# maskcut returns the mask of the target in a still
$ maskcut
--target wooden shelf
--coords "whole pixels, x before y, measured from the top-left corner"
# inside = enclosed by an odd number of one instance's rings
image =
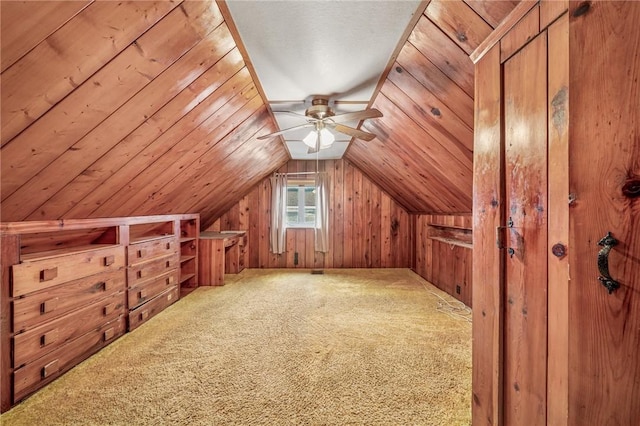
[[[427,238],[461,247],[472,249],[473,247],[473,241],[472,230],[468,228],[459,226],[451,225],[428,224],[427,233]]]
[[[197,257],[194,255],[190,255],[188,256],[183,256],[180,258],[180,262],[183,263],[190,260],[194,259]]]
[[[196,276],[192,273],[189,274],[181,275],[180,280],[181,285],[183,283]]]
[[[454,239],[435,236],[428,236],[428,238],[434,240],[457,246],[463,247],[471,249],[473,248],[473,244]]]
[[[180,243],[182,243],[196,240],[196,238],[194,237],[183,237],[181,238],[180,239]]]

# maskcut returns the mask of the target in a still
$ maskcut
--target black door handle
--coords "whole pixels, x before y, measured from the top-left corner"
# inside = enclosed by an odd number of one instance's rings
[[[620,283],[612,278],[609,271],[608,258],[610,252],[613,247],[618,244],[618,240],[613,237],[609,231],[598,243],[598,245],[602,246],[598,254],[597,261],[599,271],[601,276],[597,277],[607,289],[610,295],[611,293],[620,287]]]

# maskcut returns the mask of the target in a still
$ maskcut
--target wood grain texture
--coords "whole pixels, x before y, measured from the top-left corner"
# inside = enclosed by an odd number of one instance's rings
[[[18,219],[21,211],[33,211],[46,202],[49,197],[59,191],[94,162],[99,159],[168,103],[214,63],[231,50],[235,46],[225,25],[221,25],[204,40],[199,41],[177,61],[165,70],[97,126],[49,164],[11,196],[3,201],[3,215]],[[196,27],[210,23],[214,27],[220,20],[209,21],[209,17],[200,10],[188,10],[192,16],[197,16],[198,21],[191,24]],[[186,20],[183,25],[185,30],[184,38],[198,33]],[[51,182],[43,192],[40,185],[42,181]],[[30,197],[26,200],[20,194],[31,193]],[[65,174],[60,176],[59,170],[65,170]],[[188,4],[203,5],[204,3],[196,2]]]
[[[425,15],[438,26],[457,44],[468,54],[471,54],[484,39],[491,33],[492,27],[489,25],[465,3],[461,0],[432,0],[425,11]]]
[[[507,244],[509,249],[513,250],[506,260],[505,276],[504,379],[504,424],[546,425],[547,319],[547,113],[547,38],[545,32],[532,41],[504,64],[504,90],[506,213],[514,225],[507,230]]]
[[[1,35],[0,39],[1,49],[1,71],[3,72],[67,22],[92,2],[88,0],[81,1],[5,1],[0,3]]]
[[[495,29],[502,21],[514,8],[518,4],[519,0],[464,0],[467,5],[468,5],[490,25]]]
[[[569,39],[568,35],[569,27],[568,16],[564,16],[548,29],[548,130],[549,185],[548,192],[548,321],[547,425],[564,425],[568,416],[568,385],[569,363],[568,343],[569,339],[569,293],[570,281],[568,256],[554,256],[554,247],[563,246],[569,251],[569,204],[566,199],[569,192],[569,125]]]
[[[496,246],[496,229],[504,224],[504,190],[501,177],[504,172],[504,148],[502,140],[502,130],[503,124],[501,106],[503,102],[499,46],[494,46],[476,65],[475,104],[474,182],[473,199],[473,266],[472,280],[475,284],[472,289],[473,311],[473,347],[472,416],[474,425],[502,425],[502,388],[503,282],[503,250]]]
[[[535,6],[500,40],[501,54],[501,62],[505,61],[532,39],[540,32],[540,6]]]
[[[569,83],[569,167],[570,191],[576,197],[570,208],[571,224],[569,239],[571,274],[569,324],[569,424],[634,424],[640,419],[640,355],[640,231],[640,199],[638,190],[640,179],[640,122],[638,112],[640,96],[640,32],[640,4],[636,2],[590,2],[588,11],[582,2],[571,1],[569,11]],[[597,243],[608,231],[621,242],[609,255],[609,269],[613,278],[620,282],[620,288],[610,296],[597,278],[596,254],[600,248]]]
[[[54,33],[49,36],[2,74],[2,146],[8,142],[86,80],[122,50],[178,5],[178,1],[168,2],[94,2]]]
[[[466,93],[470,96],[473,96],[473,65],[466,53],[432,22],[423,15],[416,25],[409,37],[408,42],[418,49],[423,55],[462,89]]]
[[[568,10],[569,4],[569,0],[541,0],[540,5],[540,28],[541,30],[546,28],[559,17]]]
[[[331,186],[329,191],[341,205],[334,204],[330,216],[330,247],[334,248],[325,254],[314,252],[313,232],[309,229],[287,229],[287,252],[281,255],[272,255],[269,251],[268,233],[271,195],[271,189],[268,179],[264,179],[247,194],[240,203],[246,206],[243,210],[235,206],[223,213],[216,222],[209,226],[214,229],[234,230],[241,210],[251,218],[254,211],[260,212],[257,227],[247,226],[249,268],[312,268],[389,267],[409,267],[411,249],[409,245],[409,215],[357,168],[345,160],[326,160],[319,163],[320,169],[329,173]],[[277,171],[280,172],[315,171],[316,162],[312,161],[290,161]],[[298,252],[298,265],[294,264],[294,255]]]

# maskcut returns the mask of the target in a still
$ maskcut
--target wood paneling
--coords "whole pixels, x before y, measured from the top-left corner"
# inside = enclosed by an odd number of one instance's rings
[[[415,259],[414,271],[437,287],[461,301],[470,307],[472,303],[472,249],[458,244],[463,241],[456,242],[453,238],[449,243],[442,239],[431,238],[433,229],[467,230],[470,234],[472,223],[471,215],[457,216],[437,215],[416,215],[415,242]]]
[[[547,38],[545,32],[528,44],[504,64],[505,175],[506,191],[505,205],[509,219],[514,225],[507,230],[506,243],[510,252],[505,264],[504,357],[504,424],[546,425],[547,315],[547,129]]]
[[[477,47],[492,31],[492,27],[485,22],[477,13],[461,0],[432,0],[426,10],[425,15],[434,22],[457,44],[468,54],[471,54]]]
[[[1,45],[1,71],[3,72],[28,52],[39,44],[70,19],[90,4],[90,0],[76,1],[64,1],[7,1],[0,3],[1,33],[0,41]]]
[[[568,377],[569,365],[568,350],[569,328],[569,290],[570,280],[568,255],[554,255],[559,245],[566,251],[569,243],[569,215],[570,206],[566,199],[569,192],[569,171],[567,167],[569,163],[569,92],[569,16],[564,16],[548,29],[548,85],[547,106],[549,167],[548,218],[548,247],[547,252],[548,274],[548,350],[547,393],[547,425],[558,426],[565,424],[568,417]]]
[[[3,145],[32,123],[114,57],[140,36],[180,3],[174,1],[160,2],[94,2],[23,56],[2,74],[2,134],[1,139]],[[13,32],[13,38],[18,38],[27,28],[19,28],[19,33]],[[42,17],[46,21],[56,18],[56,13]],[[162,40],[162,33],[154,35]],[[163,30],[170,34],[171,28]],[[56,26],[57,21],[50,26]]]
[[[496,28],[518,3],[518,0],[464,0],[467,5],[468,5],[490,25],[494,28]]]
[[[207,215],[219,215],[235,203],[265,176],[287,162],[288,153],[279,141],[267,144],[255,138],[255,133],[275,131],[275,123],[268,113],[234,40],[215,2],[211,1],[175,2],[94,2],[85,7],[82,2],[66,4],[46,16],[38,11],[25,27],[10,26],[2,31],[7,34],[7,55],[20,55],[2,74],[2,220],[77,218],[202,211],[203,222],[212,221]],[[19,16],[31,9],[29,5],[9,6],[7,16]],[[25,33],[37,21],[43,26],[32,34]],[[8,47],[23,39],[22,47]]]
[[[569,258],[571,281],[569,288],[569,424],[635,424],[640,418],[640,276],[640,80],[640,2],[587,2],[570,1],[569,22],[569,190],[575,200],[570,204]],[[609,254],[609,272],[622,286],[610,295],[598,279],[597,254],[600,248],[597,243],[608,231],[620,241]]]
[[[319,170],[329,172],[331,185],[329,193],[332,201],[330,207],[330,251],[326,253],[314,252],[314,237],[312,229],[287,229],[287,252],[281,255],[275,255],[269,252],[269,217],[271,209],[271,187],[268,179],[263,179],[240,201],[221,214],[220,218],[209,226],[209,230],[246,230],[248,237],[248,249],[249,268],[298,268],[409,267],[411,258],[409,214],[358,169],[347,160],[326,160],[319,162]],[[304,172],[316,170],[316,161],[290,161],[277,172]],[[294,264],[295,252],[298,258],[298,264]]]
[[[476,63],[474,174],[473,219],[474,244],[473,251],[473,282],[472,297],[474,305],[473,314],[473,343],[472,416],[475,425],[502,425],[502,330],[503,292],[502,283],[504,250],[500,246],[496,247],[496,230],[504,224],[504,191],[501,177],[504,172],[504,149],[502,139],[502,88],[499,44],[495,46]]]
[[[432,0],[418,20],[407,41],[400,49],[373,103],[385,115],[378,119],[364,121],[362,128],[377,135],[373,141],[366,143],[359,140],[353,140],[345,156],[411,213],[465,214],[470,212],[472,207],[471,193],[473,145],[473,102],[474,88],[472,63],[468,56],[490,33],[500,20],[514,9],[518,1],[457,0],[453,1]]]

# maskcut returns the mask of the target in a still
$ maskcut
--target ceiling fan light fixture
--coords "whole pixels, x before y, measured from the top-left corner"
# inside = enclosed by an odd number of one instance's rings
[[[316,146],[318,136],[320,139],[320,149],[328,148],[335,142],[335,136],[326,128],[319,130],[313,130],[302,140],[308,147],[314,149]]]

